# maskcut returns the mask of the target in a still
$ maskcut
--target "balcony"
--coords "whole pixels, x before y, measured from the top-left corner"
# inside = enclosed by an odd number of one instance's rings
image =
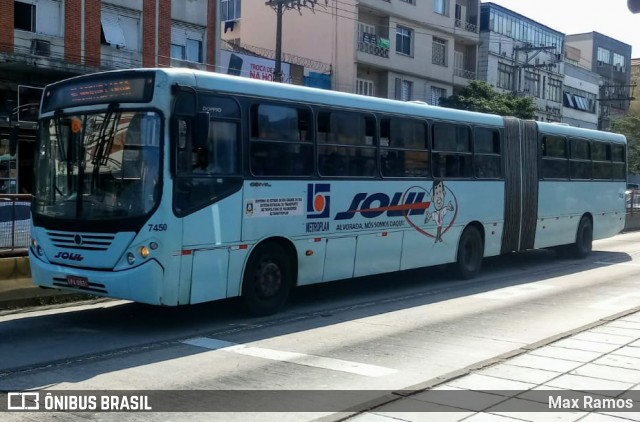
[[[385,58],[389,58],[389,42],[390,41],[386,40],[386,44],[380,44],[379,38],[375,42],[367,41],[358,41],[357,47],[358,51],[374,55],[380,57]],[[364,33],[363,35],[372,35]],[[374,34],[373,37],[377,37]]]
[[[474,71],[463,69],[465,68],[456,68],[458,67],[454,68],[454,76],[470,80],[475,80],[476,78],[476,74]]]
[[[478,27],[476,24],[469,22],[464,21],[461,19],[457,19],[456,18],[455,23],[456,28],[459,28],[465,31],[470,32],[476,34],[478,34]]]

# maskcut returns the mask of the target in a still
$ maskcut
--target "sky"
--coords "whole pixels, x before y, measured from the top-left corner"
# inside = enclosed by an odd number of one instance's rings
[[[497,4],[529,18],[550,28],[565,34],[575,34],[595,31],[623,42],[632,46],[632,58],[640,58],[640,14],[633,14],[627,9],[627,0],[607,0],[603,1],[595,0],[491,0],[490,2]]]

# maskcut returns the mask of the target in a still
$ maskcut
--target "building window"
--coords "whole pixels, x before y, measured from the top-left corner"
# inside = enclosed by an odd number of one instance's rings
[[[396,52],[407,55],[411,56],[412,48],[412,44],[413,30],[399,25],[396,28]]]
[[[413,82],[399,78],[395,78],[395,99],[403,101],[410,101],[412,98],[412,94]]]
[[[20,1],[14,1],[14,25],[15,29],[32,32],[36,32],[36,7],[34,4],[30,4],[24,3]]]
[[[446,97],[446,89],[432,86],[431,89],[431,93],[430,104],[436,106],[440,105],[440,99],[444,97]]]
[[[403,2],[414,5],[415,3],[415,1],[413,0],[400,0]]]
[[[110,6],[104,7],[101,12],[101,43],[104,45],[110,45],[117,48],[123,48],[133,51],[141,51],[141,43],[140,12],[133,10]]]
[[[563,96],[563,102],[564,106],[570,108],[591,113],[596,113],[596,94],[565,86]]]
[[[20,30],[36,33],[54,36],[61,36],[61,2],[58,0],[41,0],[37,2],[32,2],[14,1],[14,28]]]
[[[537,73],[527,71],[525,74],[524,83],[524,91],[530,95],[536,97],[540,97],[540,75],[536,74]]]
[[[613,64],[617,71],[626,72],[625,59],[625,57],[617,53],[613,53]]]
[[[434,37],[432,44],[432,63],[437,65],[446,66],[447,46],[447,41],[439,38]]]
[[[375,96],[375,91],[374,82],[370,80],[360,79],[358,78],[356,81],[356,94],[370,96]]]
[[[174,59],[202,63],[203,61],[203,48],[204,28],[181,24],[174,23],[171,32],[171,58]]]
[[[234,21],[240,19],[241,5],[241,0],[220,0],[220,5],[221,21]]]
[[[597,53],[597,59],[600,65],[601,64],[611,64],[611,53],[609,50],[599,47],[598,46]]]
[[[508,65],[504,63],[498,63],[498,72],[497,87],[508,90],[513,90],[513,67]]]
[[[434,0],[433,3],[433,10],[435,13],[443,15],[448,16],[449,12],[449,0]]]
[[[557,79],[550,78],[548,84],[548,100],[555,102],[562,102],[562,81]]]

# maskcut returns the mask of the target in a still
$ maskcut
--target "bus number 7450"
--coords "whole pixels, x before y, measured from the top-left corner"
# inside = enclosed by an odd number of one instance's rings
[[[158,232],[167,231],[167,224],[161,224],[163,223],[159,224],[148,224],[148,227],[150,232],[153,231]]]

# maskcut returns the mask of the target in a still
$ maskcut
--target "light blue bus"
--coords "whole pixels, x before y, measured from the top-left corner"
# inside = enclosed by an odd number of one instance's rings
[[[593,240],[618,234],[625,224],[626,140],[620,135],[551,124],[281,84],[184,69],[139,69],[86,75],[49,85],[43,93],[36,152],[30,259],[35,284],[158,305],[184,305],[240,296],[250,313],[263,316],[280,310],[294,286],[449,263],[463,279],[478,275],[484,257],[537,248],[558,247],[580,258],[589,254]]]

